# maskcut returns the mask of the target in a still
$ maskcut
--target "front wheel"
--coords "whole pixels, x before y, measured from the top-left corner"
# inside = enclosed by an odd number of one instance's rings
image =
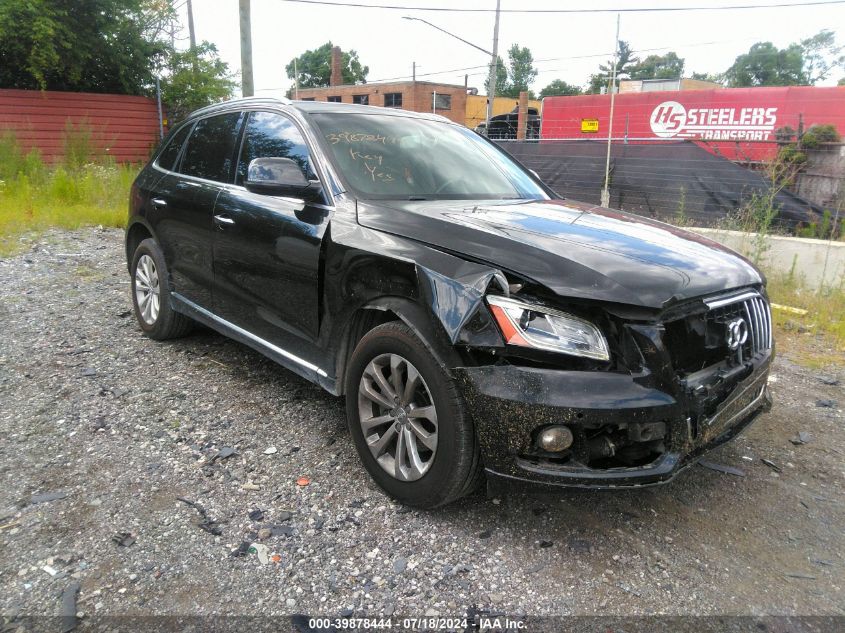
[[[375,327],[363,337],[353,352],[345,384],[347,416],[350,432],[364,466],[379,486],[396,499],[408,505],[423,508],[433,508],[446,504],[471,492],[480,482],[482,472],[478,444],[470,417],[454,382],[408,326],[398,321]]]

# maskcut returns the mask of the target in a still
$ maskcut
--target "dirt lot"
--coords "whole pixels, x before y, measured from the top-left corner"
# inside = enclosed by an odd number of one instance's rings
[[[0,616],[8,621],[25,614],[60,613],[61,594],[76,581],[80,584],[77,608],[87,619],[99,615],[200,614],[457,614],[472,606],[514,614],[722,614],[845,615],[845,516],[843,416],[845,369],[810,370],[790,362],[787,348],[778,359],[771,379],[776,407],[735,442],[708,455],[708,460],[741,469],[742,477],[695,466],[664,487],[622,492],[573,491],[553,496],[488,499],[482,494],[437,512],[423,513],[398,506],[373,486],[358,461],[345,427],[342,402],[249,350],[204,330],[176,342],[158,343],[142,337],[131,315],[121,231],[93,229],[45,235],[29,252],[0,262]],[[242,543],[257,541],[280,560],[262,564],[256,554],[231,555]],[[829,353],[812,335],[790,342]],[[55,500],[38,499],[43,493],[60,493]],[[304,475],[311,483],[303,488],[295,482]],[[790,442],[806,432],[804,445]]]

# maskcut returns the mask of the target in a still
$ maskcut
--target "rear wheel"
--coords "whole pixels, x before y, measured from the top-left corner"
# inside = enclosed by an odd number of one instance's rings
[[[153,339],[162,340],[183,336],[189,332],[193,323],[188,317],[174,311],[170,305],[170,292],[165,261],[162,253],[155,240],[149,238],[142,241],[138,246],[133,257],[131,287],[134,312],[139,325],[145,334]]]
[[[389,494],[403,503],[422,508],[432,508],[446,504],[472,491],[482,479],[479,452],[473,425],[454,382],[408,326],[398,321],[378,326],[364,336],[353,352],[346,381],[346,400],[349,428],[363,464],[375,481]]]

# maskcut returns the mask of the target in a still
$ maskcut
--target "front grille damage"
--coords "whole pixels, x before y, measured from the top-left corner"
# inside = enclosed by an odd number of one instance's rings
[[[769,305],[765,298],[755,290],[709,298],[698,302],[682,313],[663,322],[662,348],[671,368],[666,374],[671,384],[662,387],[672,393],[686,413],[690,437],[682,440],[695,440],[719,407],[754,370],[755,364],[772,349],[772,329]],[[669,421],[625,421],[612,424],[593,423],[586,414],[575,432],[575,441],[570,450],[563,454],[548,454],[538,448],[536,440],[532,441],[532,451],[520,458],[545,467],[558,468],[585,467],[599,469],[640,467],[655,462],[674,443],[680,443],[682,438],[672,438],[673,428]]]

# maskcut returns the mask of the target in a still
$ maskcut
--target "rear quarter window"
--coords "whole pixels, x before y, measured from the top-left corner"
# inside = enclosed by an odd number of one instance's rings
[[[183,174],[220,182],[229,182],[231,178],[233,159],[241,113],[229,113],[199,120],[189,138],[179,171]]]
[[[166,145],[159,155],[156,164],[162,168],[168,170],[173,171],[176,166],[176,161],[192,127],[189,123],[174,133],[166,142]]]

